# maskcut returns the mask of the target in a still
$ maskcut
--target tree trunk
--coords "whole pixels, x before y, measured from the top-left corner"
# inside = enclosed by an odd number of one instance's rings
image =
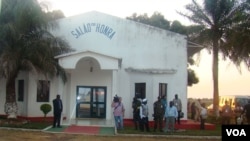
[[[213,62],[212,66],[213,82],[213,103],[214,107],[213,105],[214,116],[215,114],[218,119],[219,116],[219,89],[218,76],[219,78],[218,73],[219,70],[218,65],[219,62],[218,57],[218,40],[214,40],[213,43]]]
[[[7,81],[6,88],[6,96],[5,109],[5,113],[6,113],[8,118],[17,118],[17,114],[18,108],[16,100],[15,85],[15,77],[11,78],[10,77]]]

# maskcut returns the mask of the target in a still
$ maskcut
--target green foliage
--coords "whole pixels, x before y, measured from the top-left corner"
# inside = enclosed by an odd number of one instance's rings
[[[195,70],[189,69],[188,70],[188,86],[193,86],[191,85],[196,84],[200,81],[199,80],[194,71]]]
[[[40,106],[40,110],[46,115],[52,110],[52,108],[50,104],[43,104]]]
[[[169,29],[170,27],[170,21],[166,20],[162,14],[158,12],[154,12],[154,14],[150,17],[148,17],[148,15],[146,13],[142,15],[137,15],[135,12],[132,16],[128,17],[127,18],[127,19],[142,23],[153,26],[164,29]]]
[[[181,15],[187,18],[192,22],[200,26],[196,30],[188,35],[189,40],[207,47],[208,50],[212,52],[213,56],[212,62],[213,74],[213,81],[214,85],[213,96],[214,113],[218,117],[219,92],[218,79],[219,75],[218,71],[219,65],[219,53],[221,53],[223,57],[222,59],[229,59],[240,69],[241,62],[245,64],[250,69],[249,57],[250,51],[249,45],[250,37],[250,31],[249,27],[250,23],[249,5],[249,1],[225,0],[203,0],[202,5],[197,2],[197,0],[193,0],[191,4],[186,5],[185,7],[188,12],[177,12]]]
[[[62,78],[63,82],[67,82],[67,78],[65,70],[59,65],[58,60],[54,58],[55,56],[73,51],[70,47],[67,41],[50,33],[53,29],[57,27],[57,23],[51,20],[64,16],[60,12],[48,13],[44,12],[41,7],[37,0],[2,0],[2,7],[0,15],[0,77],[5,78],[7,82],[6,89],[6,102],[5,106],[8,106],[13,109],[16,105],[16,99],[15,82],[16,78],[21,71],[30,72],[36,72],[42,75],[46,78],[52,78],[56,76]]]
[[[43,104],[40,106],[40,110],[44,113],[45,118],[47,114],[52,110],[52,106],[49,104]]]

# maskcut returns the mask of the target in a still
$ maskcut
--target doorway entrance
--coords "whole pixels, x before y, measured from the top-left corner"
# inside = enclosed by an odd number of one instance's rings
[[[76,113],[76,118],[106,118],[106,87],[102,87],[82,86],[77,86],[77,91],[76,98],[77,96]]]

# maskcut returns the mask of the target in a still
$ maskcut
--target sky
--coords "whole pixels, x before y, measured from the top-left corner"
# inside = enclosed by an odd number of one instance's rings
[[[145,13],[150,17],[154,12],[158,12],[165,16],[163,17],[170,21],[178,20],[184,25],[188,25],[192,24],[189,20],[178,14],[177,11],[186,12],[184,5],[189,4],[193,1],[192,0],[39,0],[41,1],[45,1],[49,4],[49,8],[54,10],[58,9],[62,10],[66,17],[80,14],[91,11],[96,11],[123,18],[130,17],[133,13],[137,13],[137,15],[141,15]],[[241,95],[250,95],[250,72],[242,66],[241,74],[237,69],[229,60],[224,61],[221,59],[219,63],[219,95]],[[205,50],[201,52],[200,62],[197,65],[192,67],[195,71],[199,79],[199,83],[188,88],[188,98],[213,98],[213,90],[212,67],[212,59],[210,54]],[[197,1],[201,3],[201,0]],[[197,56],[193,57],[196,59]]]

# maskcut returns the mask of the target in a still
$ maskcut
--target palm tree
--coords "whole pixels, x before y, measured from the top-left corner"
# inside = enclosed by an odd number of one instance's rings
[[[55,25],[54,22],[50,21],[51,17],[43,11],[39,4],[36,0],[2,0],[2,10],[0,14],[0,78],[6,79],[6,96],[5,111],[8,116],[15,118],[17,113],[16,93],[15,88],[15,81],[18,75],[22,71],[33,72],[37,74],[43,74],[46,78],[53,77],[59,75],[66,82],[66,75],[63,68],[60,66],[54,56],[71,51],[72,51],[67,42],[57,37],[53,36],[49,31],[53,29],[50,27],[56,27],[56,23]]]
[[[212,53],[213,58],[212,62],[213,84],[213,99],[214,111],[217,116],[219,116],[218,112],[219,92],[218,69],[219,57],[219,53],[222,53],[224,59],[227,58],[231,59],[235,65],[239,67],[241,62],[244,62],[249,68],[249,54],[250,50],[247,44],[249,41],[249,20],[248,10],[248,2],[244,1],[236,0],[203,0],[203,6],[199,5],[196,0],[192,0],[192,4],[186,5],[186,9],[191,13],[187,13],[177,12],[187,18],[191,21],[200,26],[200,30],[197,30],[197,32],[193,33],[188,36],[189,40],[191,40],[195,42],[203,45],[207,47]],[[235,40],[236,38],[239,39],[244,38],[241,40]]]

